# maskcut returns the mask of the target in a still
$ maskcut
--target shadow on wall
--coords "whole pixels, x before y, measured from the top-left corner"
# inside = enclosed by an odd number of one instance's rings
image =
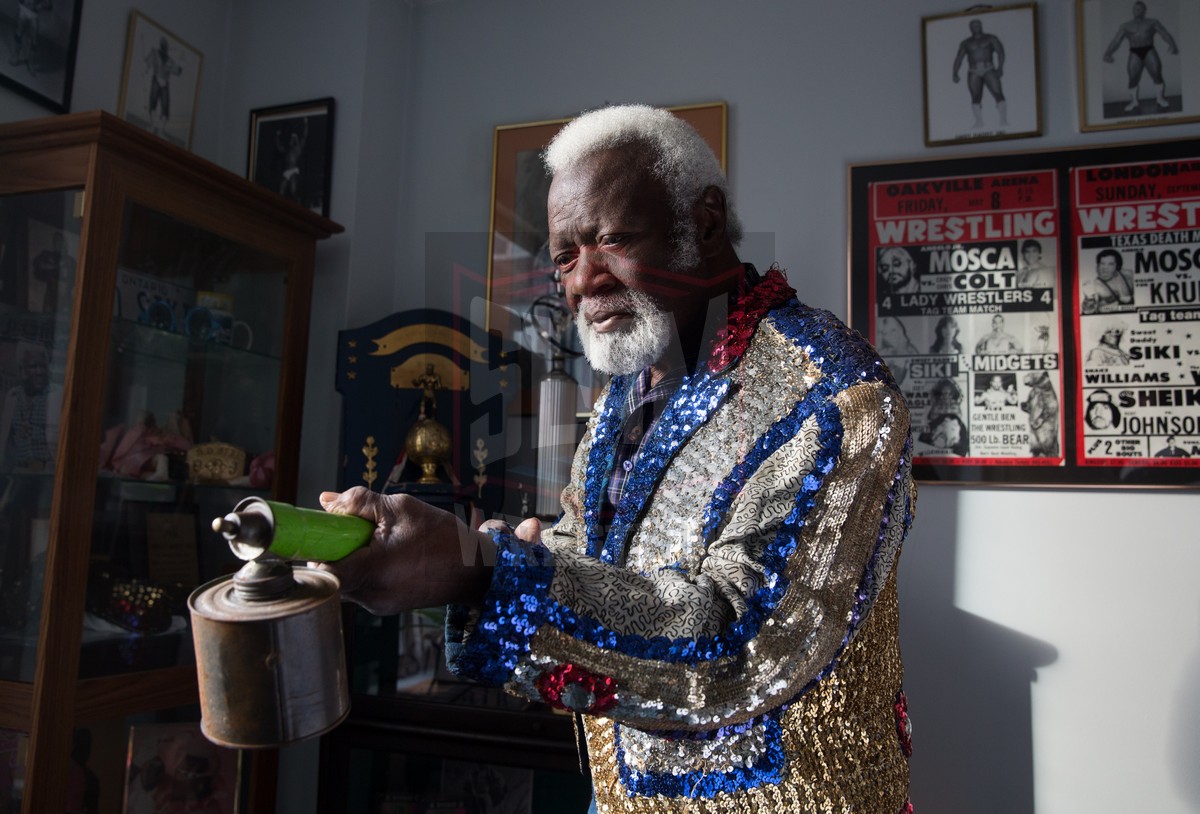
[[[1200,646],[1197,645],[1186,673],[1187,677],[1179,686],[1176,695],[1174,708],[1176,712],[1169,727],[1169,743],[1172,756],[1171,773],[1182,797],[1190,802],[1192,810],[1200,811],[1200,773],[1196,773],[1196,756],[1200,754],[1200,695],[1196,692],[1200,684]]]
[[[1048,644],[959,609],[954,605],[956,564],[957,490],[946,486],[922,485],[914,531],[905,545],[900,572],[903,648],[906,670],[905,682],[914,731],[911,795],[916,811],[964,814],[1027,812],[1034,811],[1034,792],[1031,685],[1037,678],[1036,670],[1057,660],[1057,650]]]

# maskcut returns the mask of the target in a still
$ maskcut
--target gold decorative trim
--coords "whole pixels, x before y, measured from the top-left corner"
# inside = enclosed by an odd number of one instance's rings
[[[365,470],[362,475],[363,480],[369,489],[373,487],[373,484],[378,475],[377,470],[376,457],[378,453],[378,447],[376,446],[374,436],[367,436],[365,445],[361,448],[366,459]]]
[[[384,356],[393,354],[411,345],[420,343],[446,346],[477,362],[486,362],[486,349],[459,331],[443,326],[424,323],[399,328],[379,338],[372,340],[377,347],[369,353],[373,356]]]

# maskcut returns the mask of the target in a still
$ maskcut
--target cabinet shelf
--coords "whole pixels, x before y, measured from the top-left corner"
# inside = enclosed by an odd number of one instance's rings
[[[227,573],[239,564],[208,524],[247,494],[294,502],[303,389],[316,241],[342,230],[338,225],[101,111],[0,125],[0,588],[0,726],[28,736],[23,798],[0,797],[0,810],[65,811],[72,742],[79,727],[97,727],[111,734],[133,719],[186,718],[199,700],[188,618],[179,598],[197,585]],[[257,809],[273,810],[273,762],[252,760],[247,774]],[[194,479],[186,451],[211,442],[227,469],[204,470],[211,483]],[[123,776],[105,781],[120,789]]]
[[[118,318],[113,320],[113,352],[172,364],[238,364],[239,360],[246,364],[279,364],[282,359],[279,355],[246,347],[195,339],[172,331],[126,319]]]

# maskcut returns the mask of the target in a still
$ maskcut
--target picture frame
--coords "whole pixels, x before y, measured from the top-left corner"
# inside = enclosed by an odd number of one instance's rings
[[[1086,132],[1200,121],[1200,56],[1194,47],[1179,48],[1176,38],[1181,37],[1190,47],[1189,33],[1200,30],[1200,6],[1189,0],[1144,0],[1132,3],[1128,0],[1075,0],[1079,120],[1080,130]]]
[[[849,323],[869,338],[886,362],[910,407],[915,475],[922,481],[1023,486],[1200,487],[1200,137],[1181,140],[854,165],[850,166]]]
[[[247,170],[247,177],[254,182],[267,187],[312,211],[328,217],[331,191],[335,99],[326,98],[251,110]]]
[[[241,814],[244,751],[215,745],[205,738],[198,723],[140,723],[130,726],[125,771],[125,787],[122,814],[159,814],[166,811],[188,810],[203,811],[213,814]]]
[[[537,122],[497,126],[494,132],[492,189],[487,284],[488,328],[495,324],[508,325],[515,314],[523,313],[538,297],[553,290],[549,260],[544,251],[549,232],[547,223],[546,202],[550,181],[543,167],[541,153],[561,128],[572,119],[565,118]],[[722,166],[726,170],[726,137],[728,109],[724,101],[700,104],[668,107],[671,112],[693,125],[714,151]]]
[[[194,133],[203,63],[203,54],[185,41],[137,10],[130,13],[124,66],[117,112],[119,117],[184,149],[190,149]]]
[[[922,17],[922,78],[926,146],[936,146],[969,142],[980,142],[1041,136],[1042,130],[1037,4],[1032,2],[992,8],[984,6],[971,10]]]
[[[70,108],[82,0],[69,0],[65,3],[25,2],[11,4],[15,15],[7,21],[11,27],[0,48],[0,84],[56,113],[67,113]]]

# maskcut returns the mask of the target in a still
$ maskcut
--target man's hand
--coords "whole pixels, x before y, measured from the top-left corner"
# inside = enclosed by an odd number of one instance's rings
[[[952,77],[954,83],[959,83],[960,79],[959,75],[956,71]]]
[[[343,598],[355,602],[376,615],[390,615],[404,610],[430,607],[455,602],[478,604],[489,586],[496,549],[489,535],[470,529],[453,515],[409,495],[381,495],[360,486],[342,493],[326,492],[320,495],[320,503],[326,511],[362,516],[376,524],[376,531],[369,545],[337,562],[316,565],[339,578]]]
[[[523,520],[514,530],[505,520],[495,519],[485,521],[478,530],[485,533],[496,531],[509,532],[526,543],[536,543],[540,541],[541,531],[541,521],[536,517],[530,517]]]

